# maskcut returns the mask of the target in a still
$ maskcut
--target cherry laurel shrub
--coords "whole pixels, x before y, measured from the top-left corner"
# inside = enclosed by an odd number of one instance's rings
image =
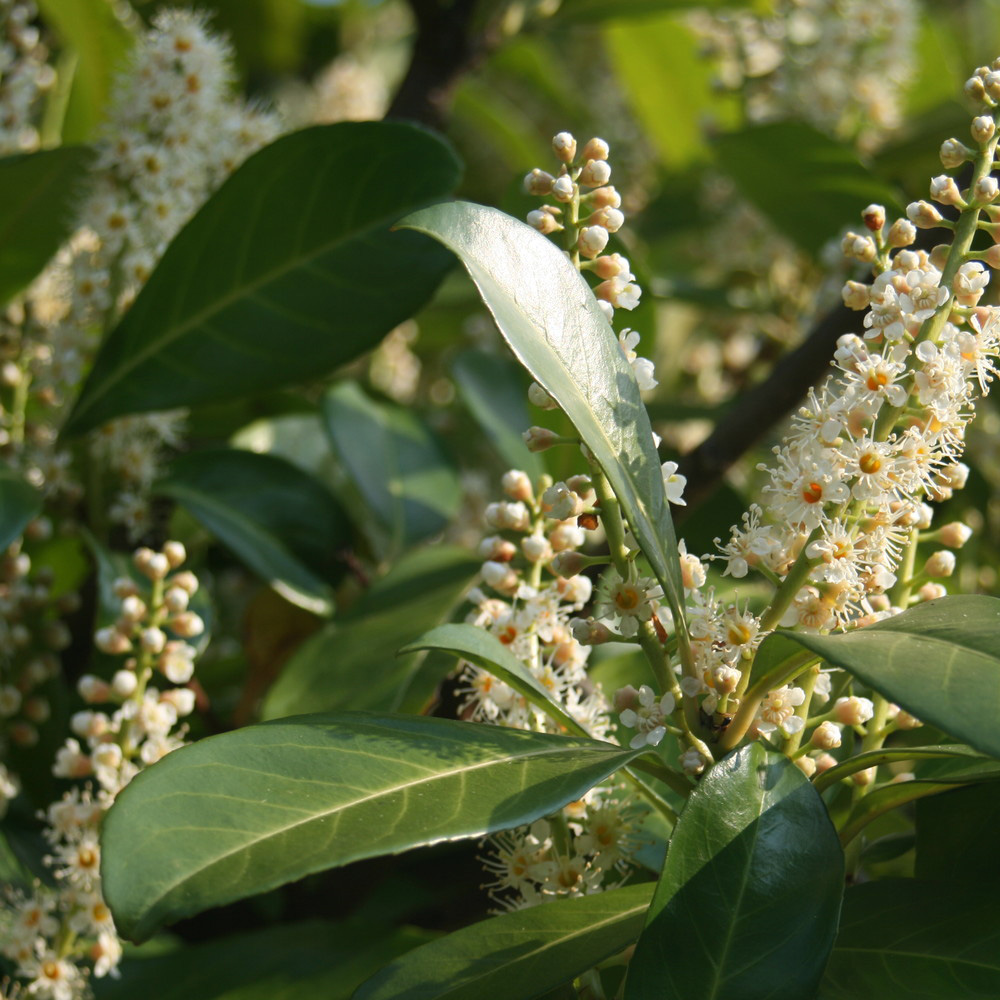
[[[661,462],[646,399],[664,376],[622,314],[644,315],[608,141],[555,134],[549,161],[523,177],[526,219],[450,196],[460,181],[459,159],[444,138],[417,125],[387,121],[305,126],[235,96],[233,53],[199,14],[162,10],[146,25],[115,14],[104,27],[125,54],[108,88],[108,111],[89,146],[42,144],[37,106],[56,84],[33,4],[0,0],[5,29],[0,180],[38,215],[22,253],[0,257],[3,314],[0,629],[0,943],[5,997],[231,996],[279,981],[281,997],[730,999],[1000,996],[999,924],[979,878],[1000,772],[1000,600],[963,589],[958,557],[974,527],[939,513],[977,474],[964,461],[969,426],[998,371],[1000,308],[989,304],[991,268],[1000,267],[999,61],[976,70],[964,87],[973,111],[967,140],[946,139],[927,202],[858,204],[859,231],[842,236],[841,298],[856,322],[834,341],[829,369],[794,410],[779,443],[745,480],[746,509],[718,526],[712,551],[696,554],[677,534],[672,517],[692,500],[679,462]],[[472,517],[436,434],[404,404],[413,387],[412,317],[430,300],[456,257],[520,366],[539,425],[529,426],[519,380],[496,355],[460,355],[453,376],[509,469]],[[262,918],[278,887],[350,864],[457,841],[472,843],[489,912],[434,933],[362,916],[336,923]],[[780,32],[783,8],[771,19],[694,16],[727,56],[784,38],[771,74],[729,75],[760,135],[779,136],[785,114],[803,116],[855,150],[871,151],[897,115],[891,92],[855,127],[885,64],[863,64],[870,85],[788,108],[789,84],[846,53],[849,41]],[[260,896],[263,930],[183,944],[213,909]],[[867,26],[904,49],[913,42],[913,10],[901,2],[878,6]],[[370,374],[385,399],[351,381],[313,384],[382,343]],[[239,407],[306,383],[311,391],[268,423]],[[217,420],[228,446],[191,447]],[[407,914],[403,879],[385,908]],[[245,598],[250,573],[266,584]]]

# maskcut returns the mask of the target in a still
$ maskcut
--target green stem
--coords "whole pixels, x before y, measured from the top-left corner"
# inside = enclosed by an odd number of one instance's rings
[[[804,694],[804,699],[801,705],[797,707],[796,716],[801,719],[803,724],[800,729],[785,740],[782,751],[787,755],[794,756],[798,750],[806,729],[806,722],[815,684],[819,674],[819,665],[815,664],[810,668],[801,684]]]

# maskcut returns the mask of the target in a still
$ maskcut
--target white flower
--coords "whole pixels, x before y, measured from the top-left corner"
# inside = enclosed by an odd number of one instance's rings
[[[669,461],[661,464],[661,471],[667,500],[676,505],[687,505],[683,497],[683,491],[687,482],[686,477],[677,475],[678,463]]]

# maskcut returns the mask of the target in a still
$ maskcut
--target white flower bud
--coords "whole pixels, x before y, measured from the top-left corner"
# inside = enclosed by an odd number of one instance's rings
[[[624,214],[617,208],[609,207],[599,209],[590,215],[587,221],[589,225],[599,225],[606,229],[611,233],[617,232],[623,226],[625,219]]]
[[[579,174],[579,182],[582,186],[591,187],[599,187],[608,184],[611,176],[611,167],[606,161],[590,159],[586,163]]]
[[[162,553],[167,559],[171,569],[177,569],[186,561],[187,557],[186,549],[181,542],[172,540],[165,543],[162,548]]]
[[[980,102],[984,102],[986,97],[986,89],[982,78],[978,75],[969,78],[964,85],[964,93],[972,100]]]
[[[530,403],[542,409],[549,410],[558,409],[558,404],[546,390],[536,382],[532,382],[529,386],[527,395]]]
[[[955,572],[956,558],[953,552],[947,549],[943,549],[931,555],[925,563],[924,570],[929,576],[937,578],[949,577]]]
[[[943,166],[947,169],[954,169],[962,165],[967,160],[973,157],[973,152],[957,139],[951,138],[942,143],[939,154]]]
[[[106,627],[97,631],[94,638],[95,644],[100,651],[112,655],[121,655],[132,650],[132,644],[128,637],[114,627]]]
[[[121,617],[127,621],[135,623],[141,620],[146,614],[147,608],[144,602],[136,595],[129,595],[123,599],[121,607]]]
[[[582,254],[590,260],[601,254],[607,245],[609,236],[608,232],[603,226],[585,226],[580,231],[577,242],[577,246]]]
[[[947,595],[947,590],[941,583],[929,582],[919,588],[917,594],[918,598],[921,602],[925,602],[939,599]]]
[[[815,758],[815,761],[818,773],[825,771],[834,766],[838,763],[837,759],[832,755],[828,753],[822,753]]]
[[[550,564],[550,568],[558,577],[569,578],[577,576],[584,568],[587,561],[585,557],[573,550],[564,550],[555,555]]]
[[[943,219],[941,213],[927,201],[921,200],[909,204],[906,209],[907,218],[919,229],[927,229],[936,227]]]
[[[173,706],[178,717],[188,716],[194,709],[196,701],[195,693],[189,688],[174,688],[160,693],[160,701]]]
[[[569,604],[576,605],[581,607],[591,599],[593,588],[591,580],[585,575],[577,575],[567,579],[559,579],[556,584],[556,588],[561,594],[564,601]]]
[[[871,767],[852,773],[851,780],[856,786],[865,787],[872,784],[876,780],[877,767]]]
[[[811,744],[815,747],[822,750],[830,750],[841,746],[841,729],[834,723],[829,721],[825,721],[815,728],[811,738]]]
[[[554,181],[552,188],[552,193],[556,200],[564,203],[568,203],[572,201],[576,191],[576,187],[571,178],[567,175],[562,175]]]
[[[937,202],[947,205],[960,205],[963,200],[957,185],[951,176],[944,174],[933,178],[930,183],[930,195]]]
[[[694,748],[690,748],[681,754],[679,759],[682,768],[686,774],[693,775],[701,774],[705,767],[705,761],[700,752]]]
[[[938,537],[942,544],[954,549],[961,549],[969,539],[973,532],[971,528],[963,522],[955,521],[941,527],[938,533]]]
[[[988,143],[995,133],[996,129],[994,119],[988,115],[973,118],[970,129],[972,137],[977,143]]]
[[[995,177],[991,176],[986,176],[978,181],[975,188],[975,195],[978,202],[987,203],[994,201],[1000,194],[1000,185]]]
[[[607,160],[610,153],[610,148],[607,142],[600,138],[594,137],[587,142],[583,150],[582,157],[585,160]]]
[[[877,248],[873,239],[869,236],[849,232],[842,240],[841,249],[846,257],[867,263],[875,259]]]
[[[516,501],[529,501],[533,499],[533,490],[530,478],[523,470],[509,470],[503,476],[501,482],[502,487],[507,496]]]
[[[123,699],[131,696],[135,691],[138,685],[138,679],[135,673],[129,670],[119,670],[113,675],[111,683],[111,688],[115,695]]]
[[[742,677],[742,672],[733,667],[727,666],[719,666],[713,672],[713,678],[716,691],[720,694],[731,694],[736,690]]]
[[[516,554],[517,550],[513,543],[499,536],[488,536],[481,541],[478,548],[479,557],[485,560],[490,560],[502,562],[510,562]]]
[[[817,767],[816,762],[813,758],[806,756],[802,756],[794,759],[794,763],[807,778],[811,778],[815,774]]]
[[[147,652],[156,653],[161,653],[166,644],[167,640],[166,634],[160,629],[155,627],[151,627],[144,630],[141,634],[140,639],[143,650]]]
[[[552,138],[552,148],[557,157],[564,163],[571,163],[576,156],[577,142],[570,132],[560,132]]]
[[[536,534],[532,534],[522,539],[521,548],[526,559],[532,563],[544,562],[551,558],[553,554],[551,546],[547,538]]]
[[[487,523],[491,526],[500,530],[525,531],[530,528],[530,514],[526,506],[520,502],[499,502],[489,504],[486,509],[485,516]]]
[[[848,280],[843,287],[842,292],[842,298],[845,306],[853,310],[858,311],[866,309],[870,304],[870,291],[868,286],[862,283],[851,280]]]
[[[873,232],[879,232],[885,224],[886,218],[886,211],[883,206],[876,204],[871,204],[864,209],[862,213],[862,217],[865,224],[868,229]]]
[[[113,582],[112,589],[116,597],[123,600],[130,596],[138,595],[138,587],[135,581],[128,577],[119,577]]]
[[[549,429],[537,426],[531,426],[521,435],[529,451],[534,452],[541,452],[553,446],[559,439],[559,435]]]
[[[77,690],[84,702],[92,704],[109,701],[110,688],[107,682],[93,675],[85,674],[77,681]]]
[[[562,521],[579,515],[583,510],[583,505],[578,496],[563,482],[559,482],[546,489],[542,495],[540,506],[543,512],[552,519]]]
[[[157,662],[157,668],[172,682],[176,684],[187,684],[193,675],[195,650],[187,644],[179,641],[169,641]]]
[[[874,714],[874,706],[871,700],[863,697],[850,696],[852,697],[842,697],[837,700],[834,707],[834,713],[838,721],[845,725],[860,725],[872,718]]]
[[[562,552],[577,548],[584,544],[586,537],[584,529],[574,523],[557,525],[549,534],[549,540],[555,552]]]
[[[0,688],[0,717],[8,718],[16,714],[20,709],[22,702],[22,695],[16,688],[10,685],[6,685]]]
[[[895,248],[900,248],[910,246],[915,242],[917,234],[915,226],[909,220],[903,219],[898,219],[891,226],[887,235],[887,242],[890,247]]]
[[[923,724],[921,720],[902,709],[900,709],[895,719],[896,724],[898,729],[903,730],[910,730],[921,727]]]
[[[592,620],[573,617],[570,621],[570,629],[574,639],[582,645],[590,646],[604,644],[616,637],[607,626]]]
[[[619,193],[614,186],[608,185],[592,190],[587,197],[590,204],[595,208],[602,208],[609,207],[617,209],[620,208],[622,199]]]
[[[533,210],[527,214],[526,218],[527,224],[531,226],[544,235],[547,235],[561,229],[562,227],[553,214],[542,210]]]
[[[593,263],[593,272],[603,279],[621,277],[631,281],[633,277],[630,270],[630,263],[624,256],[615,253],[596,258]]]
[[[531,195],[538,196],[543,196],[547,195],[551,192],[555,178],[549,173],[538,168],[535,168],[525,176],[523,184],[525,192]]]
[[[481,569],[481,574],[485,583],[491,588],[500,592],[507,592],[515,588],[517,584],[517,575],[507,563],[491,561],[483,562]]]
[[[181,612],[187,609],[190,597],[187,591],[179,587],[171,586],[166,591],[164,597],[164,603],[168,610],[173,613]]]

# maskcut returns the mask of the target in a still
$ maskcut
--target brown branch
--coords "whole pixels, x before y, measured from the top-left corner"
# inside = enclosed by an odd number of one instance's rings
[[[801,344],[778,360],[769,375],[738,398],[724,414],[710,436],[680,460],[678,472],[687,478],[685,496],[690,510],[706,499],[719,483],[726,470],[802,400],[808,390],[828,372],[837,339],[845,333],[854,331],[858,324],[858,314],[841,305],[832,310],[820,320]]]

